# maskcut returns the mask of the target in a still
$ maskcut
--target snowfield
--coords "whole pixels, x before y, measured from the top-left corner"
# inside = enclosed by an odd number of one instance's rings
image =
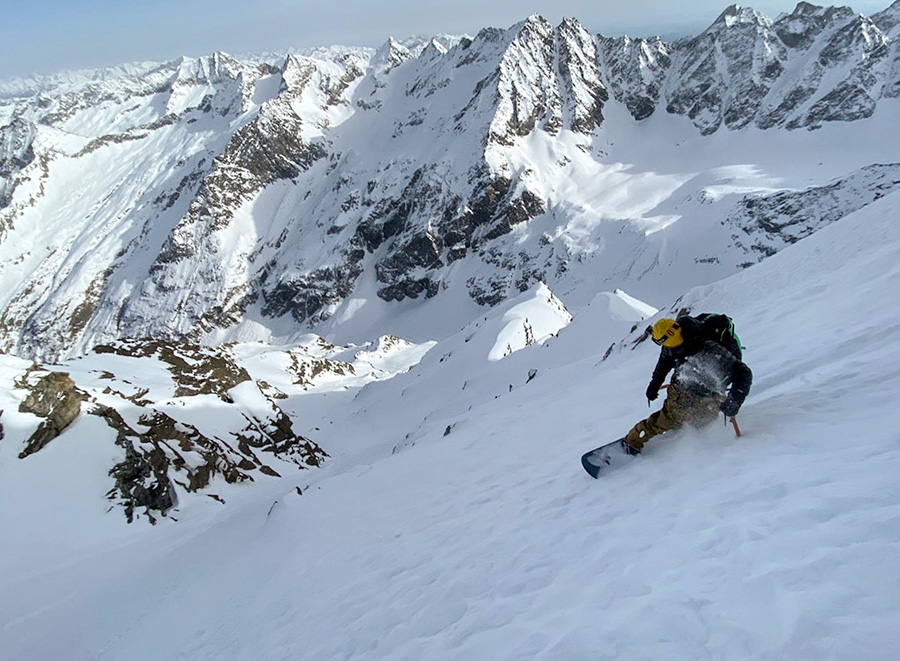
[[[84,417],[37,456],[17,460],[19,445],[34,422],[16,411],[15,391],[3,392],[5,438],[0,450],[0,659],[381,659],[793,659],[891,659],[900,645],[900,437],[896,399],[900,386],[900,310],[892,297],[900,288],[900,237],[897,232],[898,193],[893,193],[735,276],[689,291],[678,304],[734,316],[756,382],[740,416],[742,439],[723,425],[674,433],[650,444],[644,455],[598,482],[579,467],[580,453],[622,434],[648,412],[642,396],[657,354],[652,343],[632,344],[652,310],[621,291],[572,310],[567,326],[546,292],[535,291],[500,306],[413,358],[418,364],[387,379],[294,391],[283,405],[332,456],[322,469],[248,485],[218,485],[229,506],[210,499],[188,499],[157,525],[125,525],[119,512],[105,513],[103,468],[110,462],[101,422]],[[490,360],[499,338],[513,346],[510,322],[526,315],[548,325],[548,336],[499,360]],[[236,351],[255,378],[277,380],[279,358],[249,347]],[[1,366],[9,381],[27,365],[6,356]],[[94,355],[66,367],[89,372]],[[607,354],[606,334],[619,340]]]
[[[0,85],[2,148],[0,259],[0,426],[0,661],[745,661],[887,661],[900,657],[900,160],[897,141],[900,1],[878,18],[891,39],[850,10],[797,5],[813,50],[797,49],[761,112],[799,98],[782,123],[727,124],[707,135],[723,105],[693,106],[691,90],[710,89],[729,103],[768,69],[723,79],[766,23],[749,9],[737,9],[752,29],[672,53],[686,73],[656,78],[651,62],[605,57],[613,82],[641,91],[637,81],[664,83],[657,111],[637,121],[621,97],[591,105],[606,90],[589,66],[581,77],[562,76],[561,63],[598,62],[600,39],[532,17],[508,31],[486,30],[470,43],[452,37],[367,49],[335,47],[313,54],[240,61],[222,53],[173,65],[141,65]],[[581,468],[582,453],[619,438],[653,410],[643,396],[659,351],[641,337],[649,323],[682,310],[732,316],[755,381],[739,417],[743,437],[724,422],[654,438],[639,457],[594,481]],[[42,449],[28,454],[41,418],[20,408],[39,381],[72,377],[75,421]],[[129,512],[127,486],[155,486],[166,505]],[[137,446],[165,469],[120,482]],[[813,88],[835,102],[833,119],[815,120]],[[838,16],[821,35],[817,15]]]

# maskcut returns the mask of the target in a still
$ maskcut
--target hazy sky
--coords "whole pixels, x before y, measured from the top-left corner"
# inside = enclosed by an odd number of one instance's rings
[[[644,36],[657,33],[663,36],[697,34],[710,24],[731,3],[727,0],[481,0],[379,0],[292,1],[288,0],[4,0],[0,8],[0,78],[142,61],[166,61],[182,55],[197,56],[219,51],[239,54],[328,45],[378,46],[392,36],[400,40],[413,35],[456,34],[474,35],[483,27],[506,28],[532,14],[540,14],[555,24],[565,17],[574,17],[594,34]],[[760,0],[744,3],[774,18],[795,8],[795,0]],[[850,4],[858,12],[869,15],[890,6],[892,0],[864,1]]]

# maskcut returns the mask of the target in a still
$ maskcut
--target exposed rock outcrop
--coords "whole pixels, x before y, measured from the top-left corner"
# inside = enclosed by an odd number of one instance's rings
[[[799,240],[880,198],[900,189],[900,163],[869,166],[824,186],[815,186],[799,191],[786,191],[763,196],[745,196],[723,223],[737,232],[732,236],[735,244],[754,257],[743,266],[748,266],[776,253],[783,248]]]
[[[19,458],[24,458],[40,450],[57,437],[78,418],[81,412],[81,404],[88,399],[88,395],[76,387],[75,383],[68,374],[61,372],[43,372],[35,369],[18,386],[29,389],[29,393],[21,403],[19,408],[20,412],[31,413],[43,419],[25,444],[25,448],[19,453]]]
[[[124,342],[98,347],[97,353],[115,357],[110,364],[123,373],[104,372],[95,383],[79,388],[68,373],[31,367],[16,384],[27,391],[19,409],[42,419],[18,456],[23,459],[38,453],[77,420],[84,402],[88,402],[87,412],[103,418],[112,431],[109,441],[119,447],[122,458],[107,470],[114,483],[107,497],[122,508],[129,522],[145,516],[152,523],[178,506],[178,494],[204,493],[222,502],[224,498],[212,492],[217,479],[227,484],[251,482],[265,476],[279,478],[294,470],[320,466],[328,455],[320,446],[294,429],[294,423],[268,392],[272,388],[256,382],[225,348],[216,349],[152,340]]]

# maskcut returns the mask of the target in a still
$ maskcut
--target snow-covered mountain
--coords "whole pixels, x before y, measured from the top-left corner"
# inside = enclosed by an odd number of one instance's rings
[[[899,310],[891,297],[900,285],[900,140],[900,2],[871,17],[805,3],[773,20],[749,8],[729,7],[702,35],[674,43],[590,34],[573,18],[554,26],[537,16],[474,36],[388,41],[379,50],[341,47],[244,58],[222,55],[0,82],[0,432],[0,659],[573,659],[694,658],[887,659],[900,645],[896,411]],[[682,311],[724,311],[734,317],[755,378],[736,439],[726,427],[678,431],[602,482],[590,481],[577,462],[581,452],[621,435],[648,412],[643,394],[657,353],[643,333],[652,318]]]
[[[461,293],[481,306],[495,305],[544,281],[553,291],[578,289],[578,283],[668,297],[680,293],[665,286],[668,254],[696,266],[692,283],[710,282],[779,249],[787,241],[759,212],[779,203],[779,228],[800,223],[797,212],[832,220],[890,190],[897,153],[890,136],[900,96],[899,3],[872,17],[802,3],[775,21],[749,8],[729,7],[702,35],[676,43],[595,36],[571,18],[556,26],[535,15],[508,29],[485,29],[476,36],[387,43],[380,49],[336,48],[241,60],[225,55],[3,82],[0,93],[0,347],[21,356],[50,360],[84,353],[100,343],[147,337],[215,345],[234,338],[286,342],[301,332],[343,333],[341,340],[358,343],[405,329],[391,326],[413,300],[417,308],[444,309],[446,298]],[[754,172],[756,143],[778,143],[782,152],[805,151],[801,172]],[[736,238],[724,234],[712,255],[685,230],[700,215],[725,219]],[[661,172],[657,164],[679,151],[679,171]],[[819,150],[840,152],[842,170],[824,162]],[[885,139],[859,147],[857,132]],[[625,187],[640,186],[643,195],[621,195]],[[737,195],[716,196],[721,182]],[[866,175],[877,164],[882,178]]]

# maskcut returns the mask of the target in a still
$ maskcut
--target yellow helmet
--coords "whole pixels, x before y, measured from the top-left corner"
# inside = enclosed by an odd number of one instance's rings
[[[653,341],[658,345],[672,348],[680,346],[683,342],[683,337],[680,325],[674,319],[668,318],[663,318],[658,321],[652,326],[651,333]]]

